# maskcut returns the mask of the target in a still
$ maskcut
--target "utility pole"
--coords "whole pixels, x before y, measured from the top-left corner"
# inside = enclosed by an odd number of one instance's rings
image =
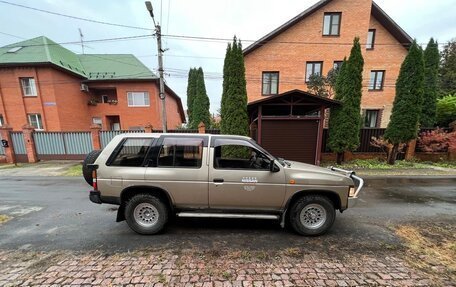
[[[157,40],[158,59],[159,83],[159,97],[161,101],[162,107],[162,128],[164,133],[168,132],[167,131],[167,126],[166,103],[166,97],[164,89],[164,85],[163,52],[161,40],[161,28],[159,22],[157,25],[155,22],[152,5],[150,1],[145,2],[146,7],[150,14],[154,23],[155,28],[155,32]]]

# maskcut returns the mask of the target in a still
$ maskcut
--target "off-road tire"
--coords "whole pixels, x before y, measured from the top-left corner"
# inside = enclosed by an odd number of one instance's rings
[[[168,208],[158,197],[148,194],[138,194],[129,199],[125,207],[125,216],[127,223],[132,230],[140,234],[147,235],[156,234],[163,230],[166,225],[168,221]],[[141,220],[136,216],[135,218],[135,209],[139,208],[141,204],[149,206],[153,206],[155,209],[154,215],[158,218],[154,219],[156,221],[153,225],[149,226],[145,226],[141,224]]]
[[[87,155],[83,162],[82,167],[82,173],[85,180],[88,184],[92,186],[93,184],[92,171],[86,166],[89,164],[93,164],[101,153],[101,150],[94,150],[87,154]]]
[[[315,236],[323,234],[327,232],[333,224],[335,220],[335,214],[336,214],[333,202],[329,198],[325,196],[319,195],[308,195],[300,198],[291,206],[290,211],[289,222],[293,230],[299,234],[309,236]],[[317,218],[319,216],[323,217],[322,214],[324,214],[324,220],[320,221],[316,220],[316,222],[320,222],[317,226],[310,228],[303,224],[301,218],[301,214],[305,208],[315,209],[317,214]],[[320,210],[320,213],[317,211]]]

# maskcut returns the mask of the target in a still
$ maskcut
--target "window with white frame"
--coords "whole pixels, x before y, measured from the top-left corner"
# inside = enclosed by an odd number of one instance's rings
[[[128,92],[127,94],[128,106],[131,107],[146,107],[150,106],[149,92]]]
[[[43,130],[44,128],[42,122],[41,115],[39,114],[28,114],[28,118],[29,124],[37,130]]]
[[[100,117],[93,117],[92,120],[92,124],[95,124],[100,126],[101,128],[102,126],[102,118]]]
[[[0,114],[0,126],[3,126],[4,124],[4,120],[3,115]]]
[[[23,94],[25,96],[37,96],[37,93],[35,79],[33,78],[20,78],[21,85]]]

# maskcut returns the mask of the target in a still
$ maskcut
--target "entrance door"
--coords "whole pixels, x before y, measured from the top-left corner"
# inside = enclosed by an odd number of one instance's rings
[[[317,120],[277,120],[263,119],[262,126],[261,145],[273,155],[277,157],[281,157],[285,159],[298,161],[306,163],[315,164],[319,121]]]
[[[214,167],[209,169],[209,207],[215,209],[229,209],[233,210],[240,209],[263,210],[277,210],[282,206],[285,195],[285,172],[282,166],[275,166],[279,171],[271,172],[269,167],[270,163],[270,159],[250,142],[242,139],[237,140],[231,139],[216,138],[211,149],[210,164]]]

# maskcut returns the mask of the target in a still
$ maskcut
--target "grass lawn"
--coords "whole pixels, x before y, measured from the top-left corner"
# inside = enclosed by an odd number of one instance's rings
[[[345,169],[357,171],[358,174],[363,175],[456,175],[456,161],[428,162],[397,160],[395,165],[389,165],[385,161],[377,159],[369,159],[365,160],[357,159],[345,163],[341,165],[337,165],[334,161],[323,162],[321,166],[336,166]]]
[[[82,164],[78,164],[73,166],[72,166],[66,170],[63,174],[63,176],[82,176]]]

